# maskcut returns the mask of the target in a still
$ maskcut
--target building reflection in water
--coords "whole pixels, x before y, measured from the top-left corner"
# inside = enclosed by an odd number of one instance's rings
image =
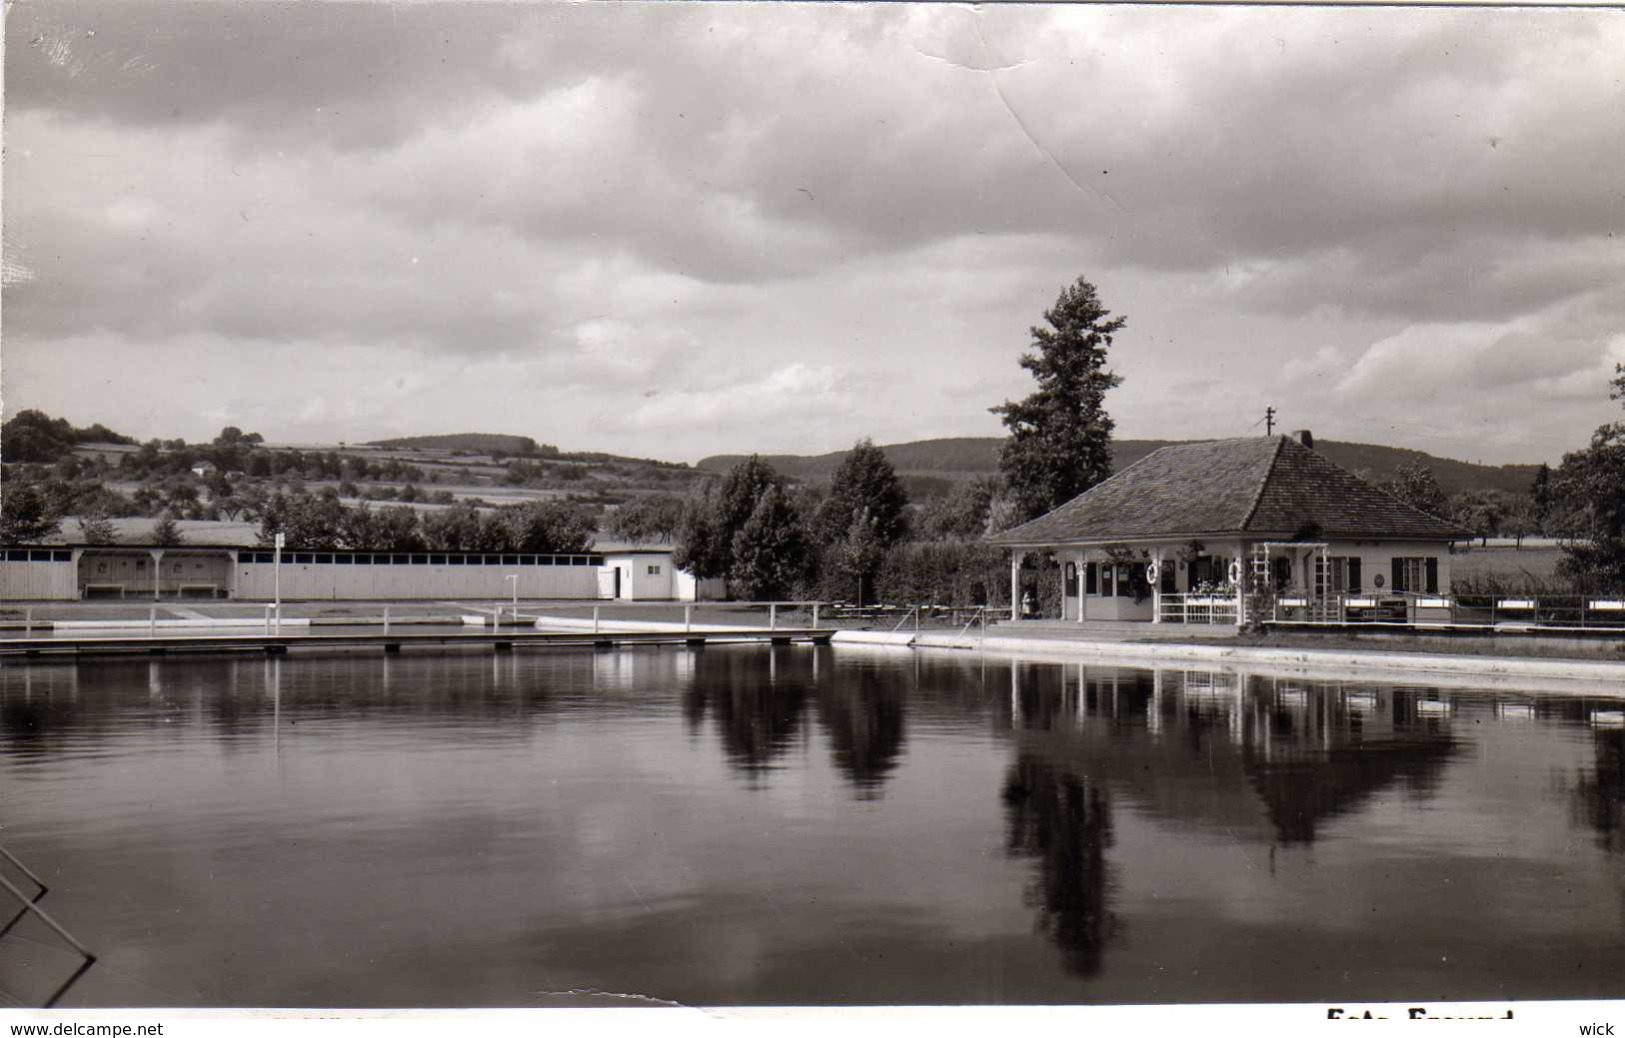
[[[1002,787],[1010,852],[1035,861],[1030,894],[1041,927],[1059,945],[1069,970],[1087,974],[1099,970],[1104,950],[1119,930],[1110,908],[1112,813],[1126,804],[1156,819],[1271,846],[1311,844],[1330,820],[1356,811],[1380,793],[1394,789],[1422,799],[1432,795],[1460,745],[1451,732],[1454,712],[1450,696],[1435,689],[1311,682],[1200,669],[1125,669],[1011,663],[1008,710],[999,725],[1010,730],[1015,759]]]

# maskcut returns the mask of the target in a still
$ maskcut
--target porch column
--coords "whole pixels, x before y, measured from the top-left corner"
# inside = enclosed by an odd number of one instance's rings
[[[149,549],[149,554],[152,558],[153,570],[153,597],[155,601],[160,600],[161,578],[161,561],[165,553],[162,549]]]
[[[1233,571],[1236,575],[1235,603],[1236,607],[1237,627],[1244,626],[1247,619],[1245,615],[1245,590],[1248,574],[1247,546],[1242,542],[1237,542],[1235,553],[1232,563]]]
[[[1013,549],[1011,556],[1011,620],[1017,622],[1020,618],[1020,569],[1023,553],[1018,549]]]
[[[1079,550],[1076,554],[1075,571],[1077,610],[1077,621],[1080,625],[1084,623],[1086,618],[1087,602],[1085,594],[1086,585],[1085,578],[1085,551]]]
[[[1157,579],[1152,581],[1153,599],[1153,614],[1152,623],[1157,624],[1162,623],[1161,612],[1161,577],[1164,564],[1162,547],[1155,548],[1154,559],[1157,571]]]

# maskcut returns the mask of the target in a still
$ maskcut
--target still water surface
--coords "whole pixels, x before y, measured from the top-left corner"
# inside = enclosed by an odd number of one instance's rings
[[[973,656],[740,646],[687,650],[208,659],[0,667],[0,841],[53,886],[43,905],[102,958],[63,995],[62,1005],[407,1006],[625,1004],[623,996],[688,1003],[1150,1002],[1625,997],[1625,738],[1618,700],[983,659]],[[37,1006],[78,963],[31,918],[0,935],[0,998]]]

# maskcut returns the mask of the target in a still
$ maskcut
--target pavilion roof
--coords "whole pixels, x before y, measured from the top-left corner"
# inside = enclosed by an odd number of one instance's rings
[[[1291,438],[1280,436],[1207,441],[1165,446],[1047,514],[987,539],[992,543],[1013,546],[1040,546],[1180,537],[1242,536],[1251,538],[1292,539],[1458,540],[1468,538],[1469,531],[1404,503]]]

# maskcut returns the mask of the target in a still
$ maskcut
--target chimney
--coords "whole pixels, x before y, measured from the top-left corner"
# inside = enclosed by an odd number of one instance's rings
[[[1291,435],[1307,448],[1314,449],[1314,441],[1312,432],[1306,429],[1296,431]]]

